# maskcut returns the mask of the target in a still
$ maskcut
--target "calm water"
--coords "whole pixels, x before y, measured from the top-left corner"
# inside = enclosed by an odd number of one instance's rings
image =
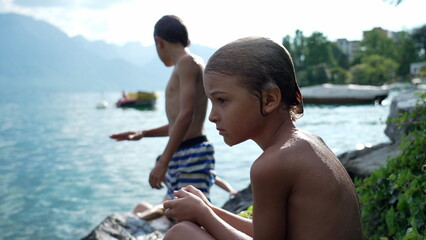
[[[143,200],[157,204],[164,194],[164,190],[154,190],[149,187],[147,179],[156,157],[163,149],[167,138],[149,138],[134,142],[116,142],[108,138],[110,134],[130,130],[136,130],[155,127],[166,123],[164,112],[164,100],[161,92],[156,111],[123,110],[115,108],[113,104],[120,96],[119,92],[103,93],[28,93],[18,95],[0,93],[0,239],[79,239],[85,236],[107,216],[112,213],[130,211],[138,201]],[[390,98],[382,106],[368,105],[340,106],[306,106],[304,116],[296,122],[296,126],[320,135],[336,154],[355,149],[363,144],[372,145],[390,141],[384,134],[385,123],[388,113]],[[225,145],[212,123],[206,122],[206,133],[215,146],[217,163],[216,168],[218,175],[227,180],[238,190],[246,187],[249,181],[249,169],[252,162],[260,153],[260,149],[252,142],[246,142],[231,148]],[[221,206],[228,198],[227,193],[215,186],[212,190],[212,202]],[[94,108],[103,98],[111,104],[109,108],[101,110]]]

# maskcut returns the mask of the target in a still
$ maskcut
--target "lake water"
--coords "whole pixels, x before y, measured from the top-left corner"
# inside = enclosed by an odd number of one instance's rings
[[[0,239],[79,239],[85,236],[106,217],[113,212],[129,212],[138,201],[143,200],[156,204],[164,195],[164,190],[155,190],[150,188],[148,182],[149,173],[154,164],[156,156],[161,153],[168,138],[148,138],[133,142],[116,142],[108,138],[110,134],[130,130],[137,130],[160,126],[166,123],[164,111],[164,96],[161,92],[155,111],[143,111],[115,108],[114,103],[121,96],[121,92],[97,93],[37,93],[26,92],[18,94],[0,93]],[[389,141],[384,132],[391,97],[379,105],[321,106],[309,105],[305,106],[305,115],[296,122],[296,126],[320,135],[336,154],[355,149],[364,145],[373,145]],[[249,141],[231,148],[223,143],[221,136],[217,134],[214,124],[206,122],[206,133],[216,150],[216,169],[219,176],[227,180],[238,190],[245,188],[249,182],[249,169],[252,162],[261,152],[258,146]],[[211,198],[213,203],[220,206],[228,199],[228,194],[214,185]],[[104,99],[109,102],[110,107],[106,109],[96,109],[96,104]]]

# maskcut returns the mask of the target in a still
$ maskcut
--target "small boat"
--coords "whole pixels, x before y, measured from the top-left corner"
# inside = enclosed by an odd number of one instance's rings
[[[156,101],[158,97],[156,92],[149,92],[140,91],[136,92],[131,92],[127,93],[123,92],[122,94],[122,98],[120,99],[116,102],[116,106],[122,108],[134,108],[142,110],[151,110],[155,107]]]
[[[301,88],[301,92],[303,99],[304,103],[336,104],[356,104],[377,103],[381,104],[384,99],[388,97],[389,93],[388,89],[384,87],[368,85],[360,85],[352,84],[344,85],[328,84],[329,83],[317,85],[304,87]]]
[[[109,105],[107,101],[105,100],[103,100],[97,104],[96,107],[98,109],[104,109],[108,108]]]

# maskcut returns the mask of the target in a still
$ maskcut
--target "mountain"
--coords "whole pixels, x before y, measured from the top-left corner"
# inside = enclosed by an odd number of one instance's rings
[[[62,90],[75,91],[111,91],[160,90],[164,88],[172,69],[165,67],[156,54],[155,46],[144,47],[140,43],[134,42],[120,46],[102,41],[89,41],[80,36],[70,38],[59,29],[45,22],[36,20],[30,17],[14,14],[0,14],[0,91],[31,90],[37,89],[58,91]],[[207,60],[216,49],[195,45],[190,48],[192,52],[199,55]]]

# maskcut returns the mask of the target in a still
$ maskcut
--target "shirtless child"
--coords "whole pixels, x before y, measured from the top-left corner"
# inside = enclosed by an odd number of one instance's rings
[[[204,67],[202,59],[190,53],[188,47],[190,43],[187,30],[181,19],[172,15],[165,15],[157,22],[154,28],[154,37],[158,56],[167,67],[174,66],[172,74],[169,80],[165,91],[167,124],[156,128],[140,131],[131,131],[111,135],[110,138],[120,141],[127,140],[139,140],[145,137],[169,136],[168,143],[151,172],[149,178],[149,183],[152,188],[161,189],[163,181],[167,187],[167,199],[173,199],[173,191],[189,185],[193,185],[208,197],[210,188],[214,179],[214,148],[203,133],[203,129],[206,116],[207,102],[202,80]],[[143,202],[136,207],[137,211],[143,211],[154,206]],[[189,167],[177,167],[179,166],[191,166]]]
[[[280,45],[266,38],[253,37],[238,40],[225,45],[214,53],[207,63],[204,74],[204,85],[206,93],[212,104],[209,120],[213,122],[226,144],[232,146],[250,139],[257,143],[263,151],[251,166],[250,175],[253,198],[253,220],[243,218],[212,205],[198,190],[190,186],[175,192],[175,199],[164,202],[165,214],[179,222],[166,233],[165,240],[174,239],[215,239],[219,240],[240,239],[273,240],[271,239],[302,240],[322,239],[329,240],[362,240],[360,211],[357,194],[350,178],[345,169],[335,155],[327,146],[320,137],[295,127],[294,121],[303,114],[303,100],[296,79],[295,71],[290,54]]]

